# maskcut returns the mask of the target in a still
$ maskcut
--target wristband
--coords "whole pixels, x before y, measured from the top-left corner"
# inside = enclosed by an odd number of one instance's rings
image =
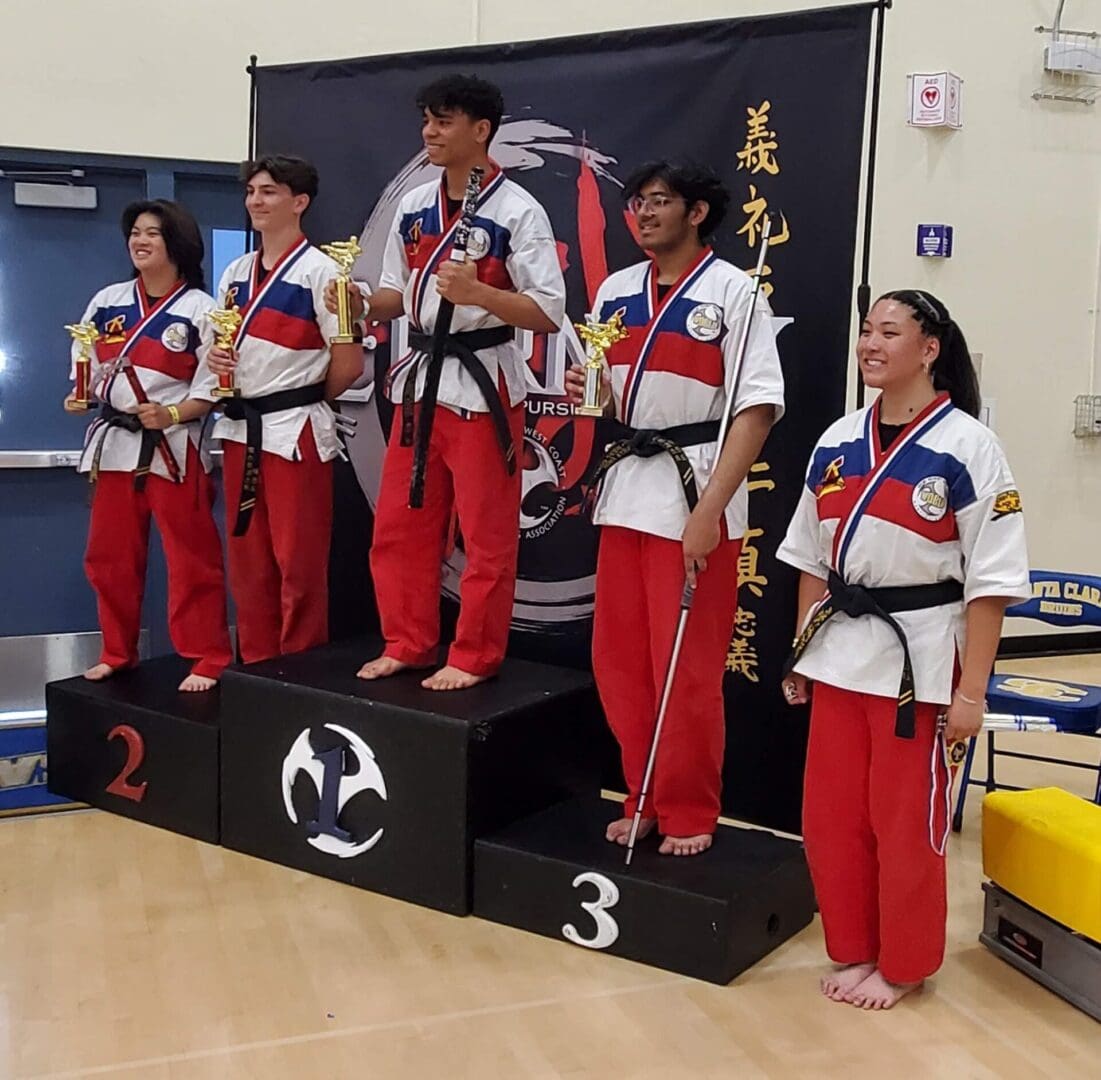
[[[168,404],[166,407],[173,425],[177,425],[181,423],[180,413],[178,407],[174,404]]]

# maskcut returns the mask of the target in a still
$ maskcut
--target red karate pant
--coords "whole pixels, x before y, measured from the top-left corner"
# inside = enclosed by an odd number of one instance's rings
[[[407,506],[414,448],[400,445],[401,415],[396,411],[384,461],[370,560],[385,647],[384,655],[417,667],[436,663],[440,636],[439,616],[441,571],[454,508],[463,538],[466,563],[460,582],[460,608],[455,639],[449,650],[448,663],[464,672],[484,676],[494,674],[504,659],[512,613],[518,555],[521,469],[509,476],[489,413],[475,413],[466,418],[441,405],[436,409],[426,464],[423,507],[414,510]],[[523,439],[524,405],[506,408],[518,462]]]
[[[804,842],[831,959],[843,964],[877,962],[884,977],[894,983],[913,983],[933,974],[944,960],[946,917],[945,861],[930,844],[931,757],[940,705],[917,703],[915,739],[903,739],[894,734],[897,702],[892,698],[847,691],[820,682],[814,684],[803,810]],[[936,798],[933,832],[939,843],[946,827],[943,798]],[[942,758],[938,761],[937,790],[942,794],[948,779]]]
[[[150,517],[156,520],[166,558],[168,593],[168,627],[173,646],[180,655],[193,661],[192,673],[217,679],[232,658],[226,619],[225,586],[221,544],[212,513],[214,486],[200,465],[197,452],[189,440],[185,477],[179,485],[150,472],[143,492],[134,490],[134,472],[100,471],[95,488],[84,567],[96,597],[103,644],[100,661],[114,668],[136,665],[146,575]]]
[[[319,459],[311,424],[307,422],[298,439],[299,461],[289,461],[273,453],[262,452],[257,500],[247,532],[241,537],[228,536],[229,579],[237,611],[238,648],[243,661],[249,663],[310,649],[328,641],[328,571],[332,521],[332,464]],[[231,535],[240,493],[245,453],[245,444],[224,439],[223,465],[228,531]]]
[[[601,530],[597,570],[593,642],[593,669],[605,714],[620,744],[628,794],[623,814],[633,816],[642,783],[679,617],[684,578],[682,543],[624,528],[605,526]],[[720,811],[721,773],[725,741],[723,674],[737,609],[738,561],[742,542],[724,539],[708,559],[708,569],[701,574],[688,620],[644,814],[657,817],[660,832],[674,837],[714,833]]]

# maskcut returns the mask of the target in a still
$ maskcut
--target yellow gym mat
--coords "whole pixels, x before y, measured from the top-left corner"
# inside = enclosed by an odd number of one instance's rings
[[[1055,787],[1018,792],[1000,791],[987,794],[983,801],[982,840],[984,874],[1008,893],[1079,934],[1101,944],[1101,807]]]

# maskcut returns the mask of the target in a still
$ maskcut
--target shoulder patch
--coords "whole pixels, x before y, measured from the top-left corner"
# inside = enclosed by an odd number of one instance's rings
[[[1021,498],[1017,489],[1007,489],[996,496],[993,507],[992,520],[998,520],[1003,517],[1022,512]]]
[[[846,458],[842,455],[828,463],[821,478],[817,498],[821,498],[826,495],[844,490],[846,486],[844,478],[840,472]]]

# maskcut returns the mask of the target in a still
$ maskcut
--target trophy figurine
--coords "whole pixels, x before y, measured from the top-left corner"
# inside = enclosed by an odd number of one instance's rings
[[[605,352],[614,344],[630,335],[622,323],[626,308],[619,308],[606,323],[600,323],[595,315],[587,314],[585,324],[575,324],[581,338],[585,341],[587,358],[584,367],[584,383],[583,402],[574,409],[576,415],[599,417],[603,415],[603,408],[600,401]]]
[[[358,339],[354,333],[350,307],[349,292],[351,285],[351,269],[356,260],[363,252],[354,234],[346,241],[337,241],[321,246],[321,250],[338,264],[340,272],[337,278],[338,331],[329,344],[346,344],[353,343]]]
[[[237,331],[242,321],[242,314],[235,304],[228,308],[211,310],[207,316],[215,330],[215,347],[229,351],[234,350]],[[218,385],[212,393],[219,398],[240,397],[240,389],[236,386],[233,373],[218,375]]]
[[[96,406],[90,399],[92,348],[101,335],[96,326],[90,322],[65,325],[72,339],[80,345],[80,351],[75,361],[75,382],[73,407],[79,410],[87,410]]]

